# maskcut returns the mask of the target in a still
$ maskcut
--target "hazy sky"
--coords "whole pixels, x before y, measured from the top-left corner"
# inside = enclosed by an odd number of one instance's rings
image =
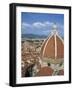
[[[48,35],[52,30],[52,26],[55,22],[58,27],[58,31],[61,36],[64,36],[64,15],[62,14],[57,14],[43,13],[32,13],[22,12],[21,15],[21,26],[22,24],[21,29],[21,33],[24,34],[31,34],[44,35]]]

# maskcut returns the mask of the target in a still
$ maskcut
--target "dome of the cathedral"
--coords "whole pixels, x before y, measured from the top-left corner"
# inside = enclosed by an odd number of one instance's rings
[[[56,29],[58,28],[54,25],[53,28],[54,29],[51,35],[49,35],[51,36],[47,38],[42,45],[41,50],[41,55],[42,59],[50,61],[52,63],[58,63],[62,61],[64,57],[64,44],[63,40],[58,34]]]

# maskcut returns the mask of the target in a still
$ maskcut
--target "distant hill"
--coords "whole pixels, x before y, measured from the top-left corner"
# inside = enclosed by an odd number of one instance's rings
[[[32,34],[22,34],[22,36],[20,37],[25,38],[35,39],[38,38],[47,38],[47,36],[46,35],[42,35]]]
[[[47,37],[47,35],[43,35],[31,34],[23,34],[22,33],[21,38],[28,39],[46,39],[49,35],[50,37],[50,33]],[[64,37],[62,36],[61,37],[64,41]]]

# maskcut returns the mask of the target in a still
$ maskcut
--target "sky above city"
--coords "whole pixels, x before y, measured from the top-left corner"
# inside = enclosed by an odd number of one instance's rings
[[[32,13],[28,12],[30,13],[26,12],[22,12],[21,15],[21,33],[24,34],[33,34],[40,35],[44,35],[48,36],[51,31],[52,31],[52,27],[54,23],[57,25],[58,29],[59,30],[57,30],[59,34],[63,37],[64,37],[64,15],[62,14],[58,14],[44,13]]]

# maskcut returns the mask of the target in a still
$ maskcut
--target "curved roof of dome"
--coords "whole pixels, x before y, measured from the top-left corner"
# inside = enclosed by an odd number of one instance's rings
[[[48,58],[49,60],[49,58],[53,60],[54,63],[54,60],[57,60],[57,63],[59,59],[59,61],[62,60],[63,60],[64,56],[64,44],[62,39],[59,35],[55,34],[52,35],[44,41],[44,42],[41,48],[41,57],[46,58]]]

